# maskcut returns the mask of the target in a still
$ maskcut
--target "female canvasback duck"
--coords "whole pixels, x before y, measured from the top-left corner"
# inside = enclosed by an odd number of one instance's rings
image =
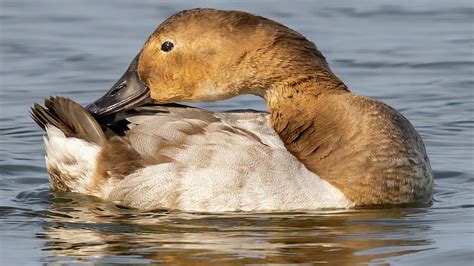
[[[32,117],[46,132],[45,143],[46,159],[52,190],[78,192],[92,195],[126,206],[143,210],[160,209],[213,212],[230,211],[270,211],[309,210],[327,208],[347,208],[363,206],[420,205],[427,204],[432,200],[433,176],[423,141],[409,121],[394,109],[381,102],[352,93],[342,81],[337,78],[316,46],[302,35],[274,21],[244,12],[207,9],[194,9],[178,13],[165,20],[149,38],[126,72],[110,91],[86,109],[69,99],[58,97],[47,99],[44,108],[37,104],[32,109]],[[269,112],[229,112],[219,113],[177,105],[166,105],[176,102],[200,102],[226,99],[243,94],[255,94],[265,99]]]

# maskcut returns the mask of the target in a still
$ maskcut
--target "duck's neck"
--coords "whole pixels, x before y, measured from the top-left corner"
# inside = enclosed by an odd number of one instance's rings
[[[329,175],[331,164],[326,160],[330,154],[343,145],[341,142],[346,134],[344,125],[347,121],[343,111],[344,107],[339,104],[338,98],[350,93],[346,86],[336,77],[332,73],[320,74],[322,75],[302,78],[276,85],[268,91],[265,97],[271,116],[271,124],[289,151],[305,164],[307,168],[321,176]]]

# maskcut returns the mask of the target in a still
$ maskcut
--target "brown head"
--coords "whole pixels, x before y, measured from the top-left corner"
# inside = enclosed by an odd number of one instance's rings
[[[266,97],[269,90],[279,85],[308,79],[316,75],[332,75],[324,58],[313,43],[297,32],[269,19],[243,12],[208,9],[192,9],[175,14],[163,22],[148,39],[143,48],[124,75],[105,96],[89,106],[89,110],[98,114],[108,114],[138,105],[150,98],[159,103],[216,101],[243,94],[253,94]]]

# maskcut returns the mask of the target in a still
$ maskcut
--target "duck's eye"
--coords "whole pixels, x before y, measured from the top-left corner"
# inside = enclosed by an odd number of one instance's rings
[[[167,52],[171,51],[173,49],[174,45],[173,43],[169,41],[166,41],[162,44],[161,49],[162,51]]]

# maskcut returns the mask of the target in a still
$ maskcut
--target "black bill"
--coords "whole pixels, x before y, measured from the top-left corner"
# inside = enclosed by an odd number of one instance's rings
[[[138,72],[138,59],[140,54],[138,54],[131,63],[128,69],[123,75],[112,87],[107,93],[96,101],[88,105],[86,109],[93,114],[99,116],[103,116],[108,115],[133,108],[147,103],[150,99],[150,91],[146,85],[139,79]]]

